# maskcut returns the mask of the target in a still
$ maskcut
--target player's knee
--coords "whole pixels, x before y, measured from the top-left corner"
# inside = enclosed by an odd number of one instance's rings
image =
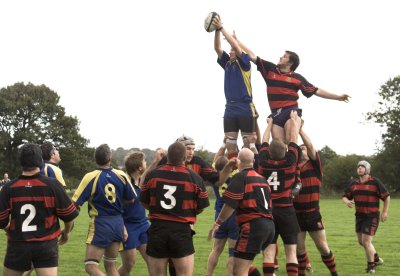
[[[236,149],[237,145],[237,137],[231,136],[232,135],[228,135],[224,137],[226,138],[225,142],[226,140],[226,145],[229,150],[229,147]]]
[[[99,265],[99,260],[93,259],[88,259],[84,261],[85,266],[85,270],[90,276],[93,272],[93,271],[97,269]]]
[[[135,259],[131,259],[127,261],[123,261],[123,264],[122,265],[125,271],[127,271],[129,273],[133,268],[136,262],[136,260]]]
[[[244,141],[246,141],[245,145],[254,144],[256,142],[257,138],[256,134],[254,133],[248,133],[244,135],[242,135],[243,142]]]

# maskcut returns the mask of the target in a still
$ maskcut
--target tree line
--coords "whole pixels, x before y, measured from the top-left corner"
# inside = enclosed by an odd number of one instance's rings
[[[20,168],[18,160],[18,150],[20,146],[27,142],[42,144],[47,141],[53,142],[59,149],[62,160],[61,165],[68,188],[76,188],[84,174],[96,168],[93,156],[94,148],[89,146],[89,140],[80,134],[78,117],[66,115],[65,110],[59,103],[60,98],[57,93],[44,85],[17,83],[0,89],[0,173],[8,172],[11,177],[19,176]],[[341,192],[352,177],[356,177],[356,163],[363,158],[372,164],[372,174],[380,178],[391,191],[400,191],[400,76],[390,79],[380,87],[378,93],[380,100],[376,109],[368,112],[365,119],[378,124],[384,130],[382,136],[382,145],[373,156],[346,155],[346,156],[339,155],[332,149],[326,146],[319,151],[324,168],[322,194],[336,194]],[[134,148],[126,149],[119,147],[113,151],[113,166],[122,168],[124,164],[124,158],[128,152],[140,150],[146,154],[146,160],[149,165],[154,158],[155,150]],[[214,153],[200,147],[195,153],[211,164]]]

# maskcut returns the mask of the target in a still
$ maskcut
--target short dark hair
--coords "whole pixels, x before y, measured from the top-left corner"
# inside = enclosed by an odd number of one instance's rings
[[[229,161],[227,157],[225,156],[220,156],[220,158],[219,156],[215,162],[215,168],[217,171],[221,171],[225,166],[228,162]]]
[[[39,167],[39,168],[43,165],[43,161],[41,149],[40,149],[39,145],[30,143],[28,143],[23,145],[20,149],[19,155],[20,163],[23,169],[23,171],[31,171]]]
[[[48,161],[51,159],[51,156],[54,150],[55,150],[55,146],[51,143],[49,142],[45,142],[40,146],[42,153],[43,160]]]
[[[96,163],[101,166],[106,165],[109,161],[110,163],[112,155],[111,151],[110,146],[109,148],[108,144],[102,144],[95,149],[95,153],[94,155]]]
[[[281,141],[277,139],[273,139],[270,144],[270,150],[271,158],[274,160],[280,160],[284,159],[286,152],[286,145]]]
[[[128,174],[131,174],[139,169],[142,165],[145,158],[145,154],[142,152],[137,151],[129,153],[128,154],[125,158],[125,167]]]
[[[289,60],[292,64],[290,69],[291,71],[295,71],[299,65],[300,64],[300,60],[298,55],[294,52],[286,50],[285,52],[288,54],[289,54]]]
[[[175,142],[169,146],[167,154],[168,163],[172,164],[173,165],[181,165],[184,161],[186,158],[186,147],[180,142]]]

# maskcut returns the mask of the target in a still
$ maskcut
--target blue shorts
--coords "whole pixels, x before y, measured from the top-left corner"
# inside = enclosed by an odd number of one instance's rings
[[[122,216],[97,216],[90,221],[89,226],[88,234],[86,243],[94,245],[101,248],[106,248],[110,246],[114,242],[123,242],[124,224]]]
[[[227,220],[223,222],[215,234],[214,238],[219,239],[223,239],[228,238],[233,240],[237,240],[239,237],[239,233],[240,229],[239,226],[236,221],[236,216],[234,212]],[[215,218],[216,220],[219,214],[219,213],[215,213]]]
[[[147,244],[148,238],[148,236],[147,231],[149,227],[149,223],[147,222],[145,223],[137,224],[129,223],[125,223],[125,226],[127,230],[128,234],[128,238],[123,244],[123,250],[127,250],[139,248],[138,247],[143,244]]]
[[[272,113],[267,117],[272,117],[273,119],[273,124],[277,125],[283,128],[284,128],[285,124],[290,118],[290,114],[292,110],[298,111],[297,112],[298,116],[301,117],[302,115],[302,109],[301,109],[296,106],[288,106],[290,107],[286,107],[272,110]]]

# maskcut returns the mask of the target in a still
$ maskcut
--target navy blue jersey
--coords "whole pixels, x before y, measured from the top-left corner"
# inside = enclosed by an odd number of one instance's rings
[[[88,208],[89,216],[93,217],[98,216],[113,216],[122,215],[123,211],[123,200],[130,201],[136,198],[135,191],[124,172],[122,171],[111,168],[105,169],[97,169],[85,175],[73,196],[72,200],[81,206],[88,200]]]

